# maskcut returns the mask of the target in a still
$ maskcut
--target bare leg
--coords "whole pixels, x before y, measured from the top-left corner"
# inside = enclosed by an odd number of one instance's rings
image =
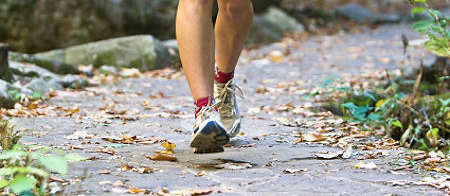
[[[212,96],[213,92],[214,62],[214,37],[212,19],[212,14],[213,0],[180,0],[177,13],[176,24],[176,32],[182,64],[194,99],[194,101],[203,97]]]
[[[217,48],[217,62],[219,70],[226,73],[232,72],[235,68],[238,60],[253,18],[253,9],[251,4],[251,0],[218,0],[219,11],[216,23],[215,32]]]

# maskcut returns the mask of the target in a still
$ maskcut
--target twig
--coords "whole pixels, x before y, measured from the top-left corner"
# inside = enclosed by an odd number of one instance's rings
[[[406,108],[415,114],[420,118],[421,118],[421,119],[426,121],[427,119],[422,115],[410,106],[402,102],[395,100],[394,100],[396,103]],[[429,121],[431,125],[445,131],[446,132],[450,133],[450,129],[448,129],[445,127],[437,123],[430,121]]]
[[[391,83],[391,81],[388,69],[385,69],[386,76],[388,81],[388,85],[392,84]]]
[[[420,85],[423,73],[423,60],[422,58],[420,66],[420,70],[415,82],[415,84],[413,88],[413,93],[410,99],[410,102],[413,106],[415,101],[414,101],[417,94],[419,90]]]

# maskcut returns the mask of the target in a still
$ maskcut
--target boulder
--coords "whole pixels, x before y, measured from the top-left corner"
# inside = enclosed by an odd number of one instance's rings
[[[141,34],[151,34],[161,39],[175,38],[175,15],[177,8],[178,0],[82,0],[72,1],[50,0],[22,0],[20,1],[8,0],[2,2],[0,6],[0,41],[13,44],[11,49],[18,51],[29,53],[34,53],[48,50],[56,48],[63,48],[74,45],[96,41],[116,37]]]
[[[256,15],[255,15],[253,19],[253,22],[248,35],[247,38],[246,43],[251,44],[259,44],[270,43],[280,41],[282,37],[283,31],[278,25],[269,21],[263,17]]]
[[[59,74],[78,74],[79,72],[78,68],[72,64],[64,63],[63,58],[62,60],[60,56],[58,56],[53,52],[52,51],[50,55],[45,56],[46,59],[36,55],[26,54],[15,52],[11,52],[9,56],[9,60],[11,61],[15,61],[28,63],[33,64]],[[52,59],[53,60],[48,60],[48,59]]]
[[[372,23],[376,21],[376,15],[366,8],[358,4],[354,3],[348,3],[343,6],[339,7],[335,10],[338,15],[342,16],[360,23]]]
[[[171,63],[172,59],[168,50],[167,47],[163,46],[157,39],[150,35],[138,35],[128,37],[116,38],[69,47],[63,50],[52,51],[36,54],[36,56],[44,58],[48,60],[59,60],[64,59],[65,64],[66,63],[77,65],[88,65],[92,64],[96,67],[100,67],[103,65],[109,65],[118,68],[137,68],[142,71],[146,71],[163,68]]]
[[[286,12],[281,9],[277,7],[272,6],[268,8],[268,9],[263,15],[263,16],[266,20],[275,24],[283,31],[286,32],[291,32],[300,33],[304,31],[304,26],[295,19],[287,14]]]
[[[64,89],[59,80],[58,79],[48,78],[35,78],[30,82],[23,87],[29,89],[34,93],[37,92],[41,94],[42,95],[44,95],[50,92],[50,89],[58,90],[62,90]]]
[[[32,64],[27,65],[19,62],[10,61],[9,66],[10,64],[10,68],[14,74],[15,75],[29,77],[36,77],[51,78],[55,79],[59,77],[58,75],[53,73],[53,72],[48,71],[48,70],[35,65],[30,65]]]

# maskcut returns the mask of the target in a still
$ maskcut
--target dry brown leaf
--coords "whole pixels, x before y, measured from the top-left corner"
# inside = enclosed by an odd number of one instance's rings
[[[175,156],[169,155],[167,154],[159,153],[153,156],[145,156],[151,160],[160,161],[177,161],[177,158]]]
[[[110,170],[104,169],[106,170],[102,170],[98,173],[101,174],[110,174]]]
[[[103,147],[99,146],[97,151],[99,152],[108,154],[113,155],[116,153],[114,149],[111,147]]]
[[[81,111],[80,110],[78,106],[79,105],[75,105],[75,106],[68,110],[67,110],[65,115],[64,115],[65,117],[69,116],[73,116],[72,115],[77,113]]]
[[[372,162],[368,163],[367,164],[361,161],[362,162],[357,163],[354,167],[357,169],[375,169],[377,168],[376,164]]]
[[[205,176],[207,175],[206,171],[201,171],[195,174],[196,177]]]
[[[318,153],[317,152],[316,157],[324,159],[333,159],[338,158],[342,155],[343,151],[337,151],[339,152],[334,152]]]
[[[302,137],[302,140],[309,142],[317,142],[326,140],[326,138],[322,135],[310,133],[307,134]]]
[[[353,146],[351,144],[347,144],[344,149],[344,151],[342,155],[343,160],[344,159],[348,159],[351,158],[353,149]]]
[[[134,194],[141,193],[143,193],[147,191],[145,189],[131,188],[130,187],[129,191]]]
[[[121,170],[124,171],[129,171],[133,169],[135,167],[122,163],[121,166]]]
[[[113,183],[114,186],[124,187],[125,185],[122,181],[118,180]]]
[[[306,168],[296,169],[292,169],[286,168],[288,169],[283,170],[283,173],[291,174],[305,172],[309,170]]]

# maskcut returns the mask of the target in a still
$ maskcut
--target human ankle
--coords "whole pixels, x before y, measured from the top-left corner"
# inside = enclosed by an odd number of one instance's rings
[[[218,69],[217,68],[214,76],[215,81],[217,81],[219,83],[226,83],[232,79],[234,78],[234,70],[230,72],[227,73],[223,72]]]
[[[197,114],[200,112],[203,107],[207,107],[213,105],[215,101],[213,97],[212,96],[208,96],[206,97],[202,97],[197,99],[194,103],[196,107],[195,114],[195,118],[197,118]]]

